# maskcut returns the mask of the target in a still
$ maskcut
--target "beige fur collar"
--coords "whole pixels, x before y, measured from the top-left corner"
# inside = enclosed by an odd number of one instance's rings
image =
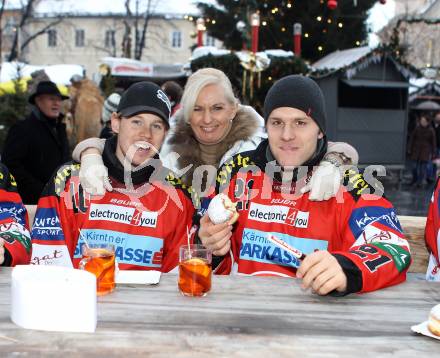
[[[178,160],[178,164],[179,170],[193,163],[192,168],[182,176],[182,180],[185,184],[190,185],[195,168],[204,164],[201,157],[201,151],[199,143],[194,136],[190,125],[184,122],[182,110],[176,114],[176,125],[169,139],[170,149],[171,152],[177,152],[180,156]],[[253,111],[240,106],[236,116],[233,121],[229,135],[221,142],[217,144],[218,149],[217,152],[218,154],[216,162],[219,163],[224,154],[239,140],[249,140],[256,132],[259,125],[258,121]]]

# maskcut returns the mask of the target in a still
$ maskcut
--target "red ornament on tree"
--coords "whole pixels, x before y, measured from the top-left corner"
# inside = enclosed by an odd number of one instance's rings
[[[328,0],[327,5],[327,7],[331,10],[333,10],[337,8],[338,4],[336,0]]]
[[[385,3],[386,5],[386,0],[379,0],[380,3],[384,5]]]

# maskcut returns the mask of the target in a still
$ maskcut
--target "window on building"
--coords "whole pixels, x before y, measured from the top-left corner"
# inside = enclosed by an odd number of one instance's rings
[[[84,47],[85,33],[86,32],[82,29],[77,29],[75,32],[75,46],[78,47]]]
[[[215,38],[208,35],[206,35],[206,40],[205,42],[206,46],[215,46]]]
[[[182,46],[182,32],[178,31],[173,31],[172,34],[172,40],[171,42],[172,48],[181,48]]]
[[[56,30],[52,29],[51,29],[47,31],[48,37],[48,47],[56,47],[57,45],[57,34]]]
[[[115,46],[115,31],[113,30],[107,30],[105,33],[105,47],[110,48],[116,47]]]

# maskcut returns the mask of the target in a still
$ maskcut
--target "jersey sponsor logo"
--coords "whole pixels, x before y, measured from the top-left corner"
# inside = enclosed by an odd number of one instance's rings
[[[64,240],[64,236],[62,230],[60,226],[60,221],[56,211],[54,208],[38,208],[36,213],[31,235],[33,239],[43,240],[60,241]]]
[[[115,247],[115,257],[119,264],[129,264],[148,267],[160,268],[162,263],[163,239],[159,238],[142,235],[135,235],[108,230],[82,229],[74,254],[74,258],[81,258],[82,247],[85,243],[83,238],[84,236],[89,244],[95,243],[100,244],[113,244]]]
[[[110,201],[110,203],[118,205],[132,206],[137,207],[143,206],[141,202],[137,202],[128,200],[112,198]]]
[[[294,208],[290,208],[286,206],[268,205],[264,205],[256,203],[251,203],[248,215],[248,219],[261,222],[272,223],[278,223],[285,224],[296,227],[301,228],[307,228],[309,220],[309,212],[300,211]]]
[[[369,225],[375,223],[379,223],[383,225],[399,232],[402,232],[402,230],[396,214],[394,208],[375,207],[371,206],[372,207],[365,207],[359,208],[354,210],[350,218],[349,223],[351,229],[355,237],[359,237],[364,229]]]
[[[408,242],[404,239],[389,231],[380,229],[369,224],[365,229],[352,246],[352,247],[359,246],[364,244],[368,244],[381,242],[391,244],[408,247]]]
[[[266,238],[269,233],[257,230],[245,229],[242,236],[242,245],[240,251],[240,259],[263,263],[266,263],[285,266],[299,267],[300,263],[298,259],[288,252],[271,243]],[[280,233],[274,233],[272,234],[284,241],[288,244],[299,249],[306,254],[318,250],[326,250],[328,246],[328,242],[327,241],[296,237]]]
[[[66,245],[43,245],[34,243],[32,246],[32,256],[30,264],[39,265],[47,265],[60,266],[72,268],[73,267],[72,263],[68,249]]]
[[[31,244],[30,238],[30,234],[28,230],[20,224],[14,221],[6,222],[0,224],[0,237],[10,244],[12,244],[16,241],[20,242],[28,253],[30,252]],[[11,218],[8,219],[12,220]]]
[[[294,206],[296,205],[296,201],[287,199],[279,198],[275,198],[271,200],[271,204],[278,204]]]
[[[429,281],[439,281],[440,283],[440,266],[437,260],[433,254],[431,252],[429,259],[427,271],[426,276],[426,280]]]
[[[391,256],[397,269],[400,273],[404,270],[409,266],[411,257],[409,252],[404,249],[400,246],[392,244],[380,242],[381,243],[376,243],[372,245],[381,249],[389,253]]]
[[[0,220],[7,218],[8,216],[12,217],[15,221],[25,226],[25,209],[23,205],[15,203],[7,202],[3,202],[0,208]]]
[[[157,225],[158,212],[140,211],[131,207],[126,207],[108,204],[92,204],[90,208],[89,215],[89,220],[109,221],[132,225],[135,226],[150,227],[155,228]]]

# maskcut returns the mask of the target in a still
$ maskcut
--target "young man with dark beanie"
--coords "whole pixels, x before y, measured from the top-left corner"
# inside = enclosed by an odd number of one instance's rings
[[[383,197],[374,195],[375,190],[357,173],[345,172],[346,184],[351,183],[351,187],[341,187],[337,197],[321,202],[311,201],[308,193],[301,194],[301,188],[308,180],[314,167],[321,161],[327,148],[326,127],[326,116],[323,95],[318,85],[308,77],[293,75],[282,78],[276,82],[267,93],[264,105],[264,115],[268,139],[262,142],[256,150],[239,154],[218,172],[216,193],[224,193],[236,204],[239,217],[235,224],[213,224],[207,214],[202,217],[198,236],[204,245],[214,251],[217,274],[235,273],[245,275],[295,276],[302,279],[302,286],[322,295],[344,295],[356,292],[367,292],[403,282],[411,260],[409,249],[392,204]],[[280,248],[267,239],[269,234],[302,251],[306,256],[299,259],[286,250]]]
[[[190,224],[194,210],[190,196],[177,184],[172,181],[173,176],[168,169],[162,166],[158,153],[168,130],[171,106],[165,94],[156,84],[149,82],[139,82],[132,85],[123,93],[116,111],[111,114],[112,129],[116,136],[106,140],[103,153],[103,159],[108,169],[110,183],[114,189],[101,195],[91,197],[84,192],[79,180],[80,164],[69,164],[61,167],[46,187],[39,201],[32,232],[32,253],[31,264],[50,264],[77,268],[82,256],[82,248],[83,244],[111,244],[115,246],[115,256],[121,270],[159,270],[165,272],[172,270],[178,265],[178,248],[187,242],[187,228]]]

